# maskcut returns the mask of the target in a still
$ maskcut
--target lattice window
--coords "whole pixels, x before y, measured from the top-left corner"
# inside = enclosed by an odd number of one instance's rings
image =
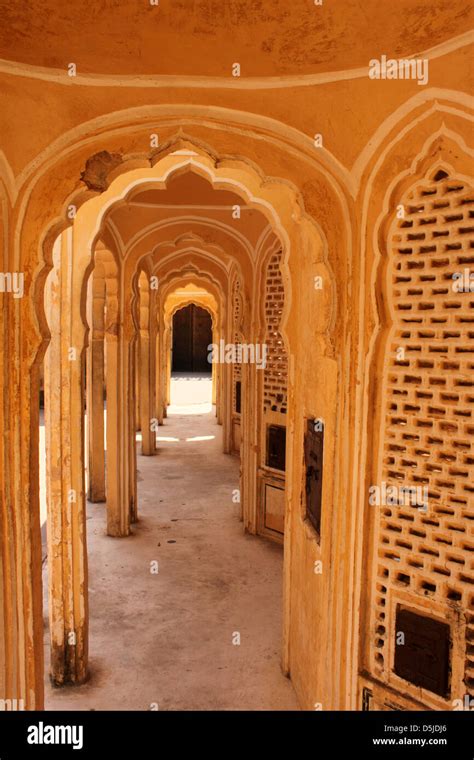
[[[240,279],[236,277],[233,284],[232,295],[233,317],[233,341],[237,347],[241,342],[241,332],[240,332],[243,308],[242,303],[241,284]],[[234,414],[240,415],[238,408],[238,404],[237,383],[242,382],[242,368],[241,363],[234,363],[232,366],[232,407]]]
[[[284,288],[280,268],[282,252],[280,250],[271,257],[267,266],[265,285],[265,312],[266,332],[265,341],[267,348],[266,366],[264,370],[264,410],[286,413],[287,407],[287,356],[282,336],[279,330],[284,304]]]
[[[439,608],[457,606],[467,611],[467,629],[465,655],[465,693],[474,693],[474,309],[474,292],[454,292],[452,275],[468,268],[474,273],[474,191],[466,182],[451,178],[443,171],[438,171],[432,179],[421,180],[401,201],[405,209],[405,217],[394,222],[388,237],[388,299],[394,317],[385,352],[382,446],[383,450],[382,480],[388,485],[426,487],[428,496],[426,511],[402,499],[396,506],[381,506],[377,529],[378,566],[373,624],[375,639],[375,666],[378,677],[384,677],[389,666],[386,651],[388,637],[394,634],[385,629],[389,590],[404,588],[416,594],[432,598]]]

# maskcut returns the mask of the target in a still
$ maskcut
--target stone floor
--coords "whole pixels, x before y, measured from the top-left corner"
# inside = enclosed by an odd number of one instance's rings
[[[46,684],[46,709],[203,710],[231,710],[298,709],[291,682],[280,671],[281,629],[282,548],[244,533],[231,492],[238,487],[239,462],[221,453],[221,429],[212,413],[189,413],[189,406],[174,405],[158,436],[159,453],[154,457],[138,456],[140,520],[130,538],[115,539],[105,536],[105,504],[88,504],[88,534],[90,602],[90,681],[82,687],[55,689]],[[184,378],[175,379],[181,386],[172,388],[172,400],[182,400]],[[191,399],[203,403],[200,385]]]

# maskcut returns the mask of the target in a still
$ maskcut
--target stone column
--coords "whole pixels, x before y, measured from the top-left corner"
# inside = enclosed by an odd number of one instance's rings
[[[49,597],[49,613],[51,644],[51,679],[55,685],[83,683],[87,677],[88,647],[88,590],[86,532],[86,511],[84,465],[84,392],[83,383],[85,328],[81,316],[81,295],[83,272],[73,265],[73,229],[68,229],[62,234],[54,252],[54,269],[47,284],[48,296],[46,300],[51,339],[45,358],[45,403],[47,472]]]
[[[127,462],[128,475],[126,484],[128,497],[127,501],[128,507],[129,519],[132,524],[138,521],[137,473],[136,428],[136,408],[131,391],[128,396],[124,401],[123,407],[125,411],[129,433],[126,439],[128,446],[126,456],[128,457]],[[128,365],[128,386],[131,390],[135,385],[136,373],[136,367],[138,336],[136,334],[128,338],[127,348],[129,360]],[[129,320],[129,330],[123,330],[128,336],[131,326],[131,320]]]
[[[138,340],[134,344],[134,350],[133,361],[136,371],[134,378],[134,411],[135,429],[137,432],[141,430],[140,395],[141,391],[140,379],[141,373],[141,359],[140,344]]]
[[[7,709],[43,710],[43,639],[40,523],[39,514],[38,459],[36,454],[38,443],[38,409],[39,379],[38,364],[31,368],[31,358],[40,347],[32,317],[30,279],[26,273],[24,298],[15,299],[11,293],[0,293],[0,428],[2,432],[0,439],[0,699],[8,700]],[[4,243],[0,248],[0,267],[2,272],[17,271],[12,265],[13,237],[8,235],[8,205],[0,196],[0,237]]]
[[[154,344],[151,334],[151,318],[152,310],[150,302],[150,290],[148,278],[142,272],[139,282],[139,315],[140,327],[139,334],[140,370],[139,377],[141,434],[142,440],[141,451],[142,455],[153,455],[155,451],[156,432],[151,429],[151,421],[154,417],[154,360],[152,356],[152,348]]]
[[[105,283],[103,267],[97,262],[90,279],[87,308],[90,331],[89,338],[89,346],[87,352],[87,418],[88,440],[88,472],[89,480],[88,499],[93,502],[102,502],[106,501],[105,484],[104,420],[104,327]]]
[[[168,319],[164,313],[164,302],[160,299],[158,318],[159,344],[159,349],[157,366],[158,388],[158,401],[159,411],[158,420],[162,425],[167,415],[167,408],[169,388],[170,358],[170,351],[169,353],[170,341],[169,337],[170,329],[168,323]]]
[[[130,504],[129,489],[130,467],[130,453],[129,438],[134,436],[134,428],[130,429],[129,405],[134,402],[134,394],[129,392],[131,388],[129,377],[129,353],[127,345],[124,341],[119,273],[110,253],[102,251],[100,256],[108,255],[110,261],[106,268],[106,306],[105,329],[106,371],[106,445],[107,449],[106,468],[107,522],[107,535],[114,537],[122,537],[130,535]]]
[[[164,333],[164,308],[161,295],[157,292],[156,297],[156,351],[155,372],[156,414],[159,424],[163,425],[163,393],[164,387],[163,383],[164,379],[163,365],[164,357],[163,349]]]
[[[258,480],[257,475],[259,464],[258,454],[259,450],[259,409],[258,402],[261,371],[256,370],[256,364],[242,364],[241,416],[241,514],[245,528],[250,533],[256,534],[257,526]]]
[[[218,425],[224,425],[223,436],[223,446],[224,448],[226,438],[225,421],[225,411],[223,407],[224,396],[223,395],[223,379],[225,372],[225,366],[220,363],[211,364],[212,369],[213,387],[213,397],[212,401],[215,406],[215,412],[217,419]],[[213,343],[219,346],[223,332],[221,328],[222,321],[219,321],[217,327],[213,332]],[[219,311],[217,311],[216,320],[221,320],[221,316]]]
[[[167,414],[167,408],[170,403],[171,397],[171,384],[172,362],[172,345],[173,341],[172,324],[172,320],[165,332],[165,346],[164,348],[165,352],[166,372],[165,376],[166,380],[165,390],[164,409],[163,413],[166,418]]]

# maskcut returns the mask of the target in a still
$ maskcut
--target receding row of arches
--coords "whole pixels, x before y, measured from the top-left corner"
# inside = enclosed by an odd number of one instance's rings
[[[212,343],[244,347],[253,346],[253,361],[217,362],[212,368],[216,418],[223,428],[223,450],[241,457],[240,503],[245,530],[285,544],[283,669],[292,679],[303,707],[316,703],[345,708],[385,702],[393,691],[399,704],[439,708],[472,684],[470,652],[473,569],[469,533],[472,505],[471,295],[452,295],[447,282],[472,259],[472,189],[465,166],[473,157],[463,144],[464,115],[431,112],[405,143],[385,141],[384,150],[392,153],[391,162],[379,153],[367,165],[359,231],[347,223],[353,211],[350,193],[320,166],[311,180],[311,198],[304,204],[291,179],[267,180],[248,159],[218,159],[198,141],[176,139],[147,161],[137,160],[111,169],[106,189],[67,197],[76,209],[73,225],[53,224],[41,241],[47,266],[37,260],[32,300],[10,315],[34,326],[29,363],[20,363],[30,431],[37,437],[38,416],[28,397],[36,398],[44,354],[50,575],[51,671],[57,683],[80,683],[87,677],[88,633],[84,408],[87,412],[89,498],[107,501],[107,533],[125,539],[141,513],[136,490],[135,431],[140,424],[142,454],[155,454],[156,427],[167,421],[173,314],[190,304],[207,310],[212,319]],[[448,618],[450,628],[445,680],[437,690],[410,678],[396,660],[394,638],[400,609],[430,620]],[[15,613],[30,623],[7,642],[12,664],[6,669],[9,693],[28,695],[29,706],[41,705],[40,670],[24,652],[39,645],[40,595],[34,556],[21,604],[15,601]],[[381,482],[426,487],[435,511],[428,516],[386,503],[375,514],[366,497],[370,486]],[[178,194],[186,212],[160,226],[167,239],[151,241],[158,229],[140,233],[158,202],[151,194]],[[38,503],[37,462],[32,454],[28,480],[16,495],[18,506]],[[38,540],[37,521],[28,509],[22,541],[34,547]],[[216,219],[209,225],[209,209],[200,214],[208,189],[220,197]],[[22,546],[18,546],[4,572],[14,590]],[[23,250],[37,250],[37,229],[25,219]],[[222,218],[237,205],[248,218],[240,230]],[[425,466],[426,435],[432,436],[438,462]],[[104,386],[106,398],[106,461],[104,465]],[[256,361],[257,346],[267,346],[263,363]],[[409,169],[394,170],[401,155]],[[308,505],[313,497],[319,504],[311,514]],[[349,253],[360,246],[361,260]],[[17,529],[4,525],[4,537]],[[7,411],[14,417],[15,398]]]

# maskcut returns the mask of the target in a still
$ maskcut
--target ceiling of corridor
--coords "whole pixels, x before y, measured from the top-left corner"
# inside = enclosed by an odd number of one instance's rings
[[[38,66],[64,68],[73,61],[82,73],[113,74],[174,74],[230,77],[232,63],[240,62],[244,76],[266,76],[282,74],[308,74],[367,66],[370,58],[386,54],[399,57],[418,53],[462,33],[468,26],[474,7],[465,0],[423,0],[416,4],[409,0],[324,0],[322,6],[316,6],[312,0],[255,0],[248,2],[233,0],[159,0],[159,6],[151,6],[147,0],[141,2],[106,0],[99,4],[84,0],[61,4],[54,0],[6,0],[2,4],[2,24],[0,28],[0,58]],[[232,27],[232,36],[222,32]]]
[[[174,219],[178,225],[181,221],[186,224],[186,232],[194,232],[211,240],[216,237],[216,223],[223,229],[223,225],[238,236],[244,236],[252,248],[256,248],[259,240],[269,227],[267,219],[261,212],[246,205],[239,195],[223,190],[214,190],[209,182],[191,171],[171,179],[166,190],[152,189],[140,189],[124,204],[115,207],[107,216],[107,224],[112,226],[114,235],[119,238],[124,249],[146,230],[151,230],[165,223],[167,228],[160,233],[161,240],[169,240],[176,236],[176,232],[170,232],[170,224]],[[233,219],[232,210],[235,205],[239,205],[241,210],[241,219]],[[203,234],[203,222],[208,231]]]

